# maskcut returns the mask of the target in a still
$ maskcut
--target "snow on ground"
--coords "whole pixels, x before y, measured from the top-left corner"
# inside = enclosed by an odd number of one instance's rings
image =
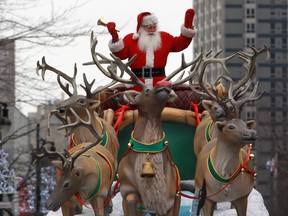
[[[265,206],[264,207],[264,202],[262,196],[257,190],[253,189],[248,199],[248,205],[247,216],[269,216],[269,214]],[[217,216],[236,216],[236,210],[234,209],[230,209],[230,203],[219,203],[217,206],[217,210],[214,211],[214,215]],[[116,193],[118,194],[113,198],[113,211],[111,215],[112,216],[123,216],[123,213],[121,205],[122,199],[120,193]],[[190,214],[191,203],[192,203],[191,199],[190,199],[183,197],[181,199],[181,203],[180,216],[189,216]],[[80,215],[90,216],[94,216],[94,214],[92,210],[85,207],[83,207],[83,213]],[[48,216],[62,216],[61,210],[60,210],[56,212],[50,212],[46,215]],[[183,193],[191,195],[191,194],[192,193],[183,191]]]

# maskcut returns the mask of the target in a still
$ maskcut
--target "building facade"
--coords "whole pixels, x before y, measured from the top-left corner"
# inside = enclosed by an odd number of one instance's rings
[[[243,50],[249,51],[248,45],[259,49],[266,45],[270,53],[270,58],[267,62],[264,55],[257,59],[257,78],[260,83],[259,92],[265,90],[263,97],[254,104],[248,104],[244,110],[244,115],[245,119],[256,119],[258,138],[255,146],[256,150],[255,164],[258,176],[256,183],[256,188],[263,196],[266,204],[269,211],[274,211],[271,206],[274,205],[276,209],[283,200],[276,191],[281,190],[288,185],[283,185],[282,179],[287,175],[287,169],[282,169],[287,166],[288,144],[288,124],[287,113],[288,109],[287,104],[288,92],[287,88],[288,82],[287,76],[288,64],[287,32],[288,8],[288,0],[245,0],[241,1],[235,0],[200,0],[192,2],[196,12],[195,21],[195,25],[198,29],[198,34],[194,39],[194,54],[198,53],[202,48],[205,52],[210,50],[217,51],[222,50],[223,56],[227,56]],[[230,75],[236,82],[240,77],[243,63],[239,60],[233,58],[228,65],[228,69],[231,73]],[[210,71],[205,79],[209,82],[213,81],[217,75],[224,71],[219,67],[214,65],[206,69]],[[282,205],[286,206],[287,202]],[[278,211],[276,215],[280,215]]]

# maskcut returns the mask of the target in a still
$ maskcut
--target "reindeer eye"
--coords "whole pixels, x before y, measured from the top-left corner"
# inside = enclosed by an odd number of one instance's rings
[[[86,100],[83,98],[81,98],[77,100],[77,104],[78,103],[83,105],[86,104]]]
[[[146,89],[145,91],[145,95],[148,95],[150,91],[150,89]]]
[[[64,185],[64,189],[68,189],[70,185],[67,181]]]
[[[235,129],[236,127],[233,125],[228,125],[228,129],[231,130]]]

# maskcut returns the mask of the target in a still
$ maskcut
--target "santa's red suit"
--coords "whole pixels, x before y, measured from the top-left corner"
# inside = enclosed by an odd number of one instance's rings
[[[166,32],[160,31],[161,43],[161,47],[155,50],[147,50],[143,51],[139,49],[138,43],[139,39],[138,31],[140,27],[143,22],[147,22],[144,24],[153,24],[158,21],[156,17],[155,19],[155,15],[148,12],[145,12],[138,15],[138,20],[137,33],[131,33],[127,35],[122,39],[117,38],[109,42],[109,48],[112,53],[116,56],[123,60],[132,58],[136,54],[137,56],[134,62],[130,66],[132,70],[143,82],[147,82],[149,75],[152,71],[153,79],[153,86],[160,80],[165,79],[165,68],[167,61],[168,56],[170,52],[179,52],[183,50],[188,47],[197,31],[197,30],[192,28],[192,23],[194,14],[194,10],[193,13],[192,20],[190,20],[190,24],[187,24],[185,15],[185,23],[181,27],[181,32],[180,36],[175,37]],[[143,80],[143,70],[146,75]],[[191,28],[186,27],[187,25],[191,25]]]

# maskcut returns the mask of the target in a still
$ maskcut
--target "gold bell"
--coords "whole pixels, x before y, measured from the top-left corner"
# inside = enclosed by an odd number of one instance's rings
[[[151,178],[155,176],[155,171],[154,173],[153,164],[149,161],[147,161],[142,164],[142,169],[141,174],[140,176],[144,178]]]
[[[241,170],[241,174],[244,174],[245,173],[245,169],[243,167]]]
[[[250,154],[250,159],[253,160],[254,160],[255,156],[254,154]]]
[[[257,176],[256,172],[253,177],[254,177],[254,180],[256,180]]]

